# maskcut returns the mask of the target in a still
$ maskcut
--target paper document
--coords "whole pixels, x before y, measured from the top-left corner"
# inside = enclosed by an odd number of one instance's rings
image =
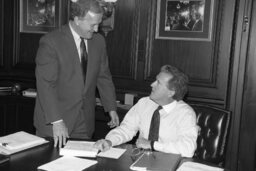
[[[43,142],[46,140],[44,139],[39,137],[22,131],[2,137],[0,137],[0,142],[3,147],[5,147],[10,150],[13,150],[29,146],[39,142]]]
[[[103,157],[118,159],[126,150],[127,149],[115,148],[110,148],[110,149],[104,152],[100,152],[98,155],[98,156]]]
[[[65,156],[60,158],[59,158],[55,160],[45,164],[38,167],[38,169],[49,171],[81,171],[85,169],[90,167],[91,166],[96,164],[97,162],[98,161],[85,159],[69,156]]]
[[[11,154],[39,145],[49,142],[45,140],[45,139],[29,133],[22,131],[21,131],[1,137],[0,138],[0,152],[7,155]]]
[[[63,146],[65,147],[60,149],[60,155],[69,156],[87,157],[96,157],[98,152],[98,149],[93,147],[93,146],[95,143],[96,142],[86,141],[74,141],[68,140],[65,146]]]
[[[185,162],[176,170],[179,171],[223,171],[224,169],[218,167],[214,167],[207,165],[199,163],[193,162]]]

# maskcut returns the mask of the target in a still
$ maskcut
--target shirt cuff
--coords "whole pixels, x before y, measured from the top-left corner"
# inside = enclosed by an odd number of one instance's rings
[[[56,120],[58,121],[51,122],[51,124],[55,124],[63,121],[62,119],[60,120]]]

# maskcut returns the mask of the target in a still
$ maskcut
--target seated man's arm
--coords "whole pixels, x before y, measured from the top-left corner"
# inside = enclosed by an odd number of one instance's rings
[[[104,150],[108,149],[112,146],[120,145],[129,141],[135,136],[138,131],[139,125],[139,117],[137,112],[136,111],[136,105],[130,109],[119,126],[111,130],[106,136],[104,142],[103,140],[99,140],[95,143],[95,147],[99,149],[100,150]],[[105,147],[106,148],[101,148],[101,147]]]
[[[112,145],[111,141],[103,139],[99,140],[94,144],[94,147],[100,150],[101,151],[106,151],[110,149]]]

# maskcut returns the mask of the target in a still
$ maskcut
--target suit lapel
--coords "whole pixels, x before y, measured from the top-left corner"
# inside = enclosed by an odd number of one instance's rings
[[[92,39],[88,40],[87,39],[88,53],[87,71],[85,87],[84,92],[86,92],[90,86],[92,84],[96,84],[97,80],[96,76],[100,66],[100,55],[97,53],[101,53],[99,52],[99,48],[97,42],[94,37]]]
[[[85,85],[84,84],[83,77],[81,65],[78,52],[73,35],[72,34],[69,26],[68,24],[62,27],[64,28],[62,30],[65,35],[66,35],[67,39],[66,43],[68,43],[70,48],[70,59],[71,57],[74,64],[74,66],[75,66],[78,73],[79,80],[80,84],[79,82],[78,84],[83,86],[82,88],[83,90]]]

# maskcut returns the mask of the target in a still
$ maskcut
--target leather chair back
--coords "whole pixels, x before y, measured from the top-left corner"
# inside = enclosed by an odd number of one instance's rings
[[[197,117],[197,123],[199,127],[200,125],[199,134],[197,140],[197,148],[196,150],[193,158],[195,158],[216,164],[223,167],[224,166],[225,158],[225,150],[226,144],[229,128],[230,116],[230,112],[219,108],[202,104],[190,104],[193,109],[195,110]]]

